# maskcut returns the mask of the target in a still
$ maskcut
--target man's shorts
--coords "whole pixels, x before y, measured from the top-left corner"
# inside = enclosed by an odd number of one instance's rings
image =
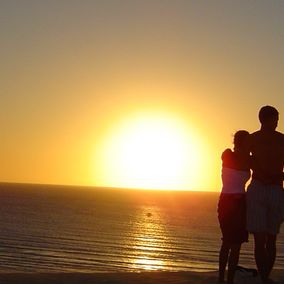
[[[257,180],[252,180],[247,190],[247,228],[249,232],[254,233],[268,233],[274,235],[279,234],[280,226],[283,220],[284,198],[283,187],[279,185],[274,185],[264,184]]]

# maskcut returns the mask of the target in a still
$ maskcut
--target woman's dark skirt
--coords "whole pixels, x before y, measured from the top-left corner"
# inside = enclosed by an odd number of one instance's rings
[[[246,228],[246,198],[245,194],[221,194],[218,205],[218,217],[220,226],[222,233],[222,241],[232,244],[240,244],[244,242],[248,242],[248,232]]]

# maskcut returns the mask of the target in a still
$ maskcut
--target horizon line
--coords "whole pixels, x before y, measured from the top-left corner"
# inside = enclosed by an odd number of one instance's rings
[[[106,189],[112,189],[129,190],[158,191],[164,191],[183,192],[220,192],[216,190],[207,190],[187,189],[158,189],[152,188],[154,189],[149,188],[129,187],[109,186],[86,185],[74,184],[66,184],[46,183],[26,182],[18,182],[4,181],[0,181],[0,186],[3,185],[20,185],[41,186],[46,186],[57,187],[55,186],[62,187],[79,187],[90,188],[99,189],[97,188]]]

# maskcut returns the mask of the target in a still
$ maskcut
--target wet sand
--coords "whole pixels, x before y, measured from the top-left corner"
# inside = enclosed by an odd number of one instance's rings
[[[132,283],[137,284],[156,284],[160,283],[167,284],[208,284],[217,283],[217,271],[213,272],[146,272],[136,273],[132,272],[122,273],[0,273],[0,283],[3,284],[45,284],[73,284],[77,283],[82,284],[128,284]],[[254,277],[238,273],[236,276],[236,284],[257,284],[261,282],[258,277]],[[284,270],[273,271],[271,278],[278,284],[284,284]]]

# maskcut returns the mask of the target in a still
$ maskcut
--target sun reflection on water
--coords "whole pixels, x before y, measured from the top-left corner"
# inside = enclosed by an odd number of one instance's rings
[[[160,260],[149,259],[145,258],[139,258],[141,259],[136,259],[134,263],[141,268],[145,270],[159,270],[163,269],[164,265],[164,261]]]
[[[135,236],[132,245],[131,243],[132,248],[135,252],[135,258],[133,259],[132,266],[135,270],[165,270],[168,262],[161,257],[160,253],[165,247],[166,240],[168,239],[166,230],[161,216],[159,211],[157,207],[151,206],[144,206],[136,215],[136,219],[133,225],[133,235]]]

